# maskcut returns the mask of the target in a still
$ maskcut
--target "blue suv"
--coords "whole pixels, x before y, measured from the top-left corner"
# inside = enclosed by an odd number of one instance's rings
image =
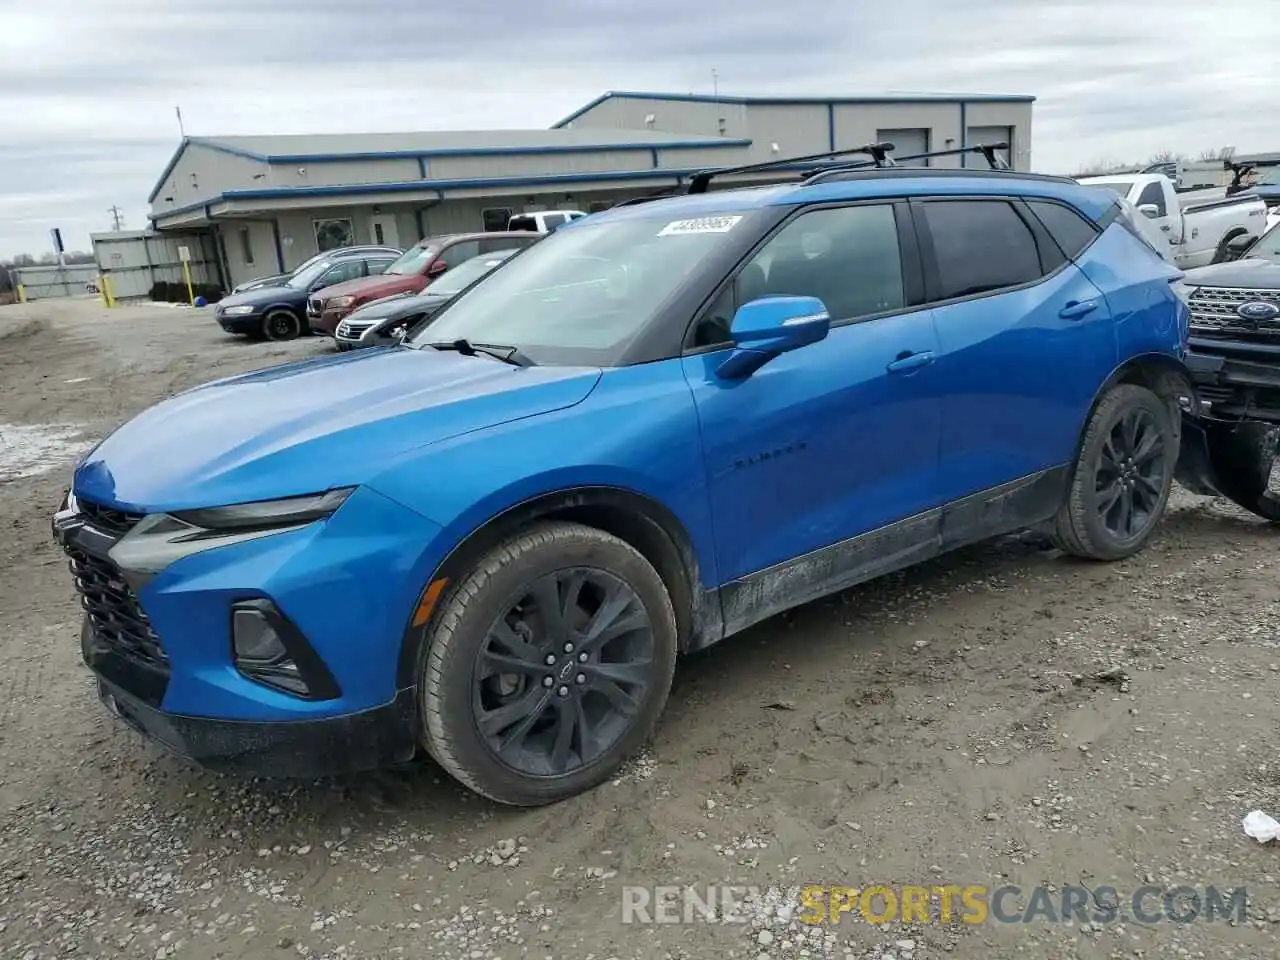
[[[701,174],[686,194],[625,204],[566,226],[462,293],[407,343],[260,370],[200,386],[158,404],[122,426],[82,460],[54,525],[87,610],[80,643],[106,706],[145,735],[201,763],[268,775],[301,776],[401,762],[424,750],[464,785],[502,803],[537,806],[599,784],[649,737],[665,704],[678,655],[713,644],[783,610],[997,534],[1040,527],[1068,554],[1113,561],[1140,551],[1166,508],[1190,389],[1182,359],[1189,312],[1170,286],[1180,276],[1140,238],[1112,197],[1061,178],[1008,172],[899,168],[878,144],[872,166],[829,164],[790,184],[709,191]]]

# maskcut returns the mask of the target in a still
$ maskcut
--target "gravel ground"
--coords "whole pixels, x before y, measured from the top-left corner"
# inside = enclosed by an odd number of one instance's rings
[[[225,337],[207,314],[144,305],[108,311],[87,300],[0,307],[0,667],[0,955],[25,960],[59,957],[384,958],[756,958],[1274,957],[1280,954],[1279,850],[1246,838],[1239,822],[1254,807],[1280,814],[1280,767],[1268,744],[1280,718],[1280,589],[1274,531],[1225,504],[1181,494],[1149,550],[1111,567],[1072,562],[1023,537],[981,546],[780,616],[684,664],[655,742],[614,782],[554,808],[512,812],[473,797],[428,763],[375,776],[301,783],[254,782],[200,771],[151,747],[105,714],[77,654],[77,601],[47,525],[76,453],[124,419],[167,394],[211,378],[330,350],[315,339],[274,346]],[[1246,922],[874,924],[847,915],[839,926],[807,926],[755,899],[746,923],[622,924],[623,884],[715,884],[786,888],[810,884],[1020,885],[1116,887],[1122,902],[1143,885],[1249,887]]]

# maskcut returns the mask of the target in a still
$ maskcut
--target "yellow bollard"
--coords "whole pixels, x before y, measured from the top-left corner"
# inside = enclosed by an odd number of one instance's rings
[[[106,300],[106,304],[110,309],[117,305],[114,295],[111,288],[111,281],[109,277],[104,275],[102,278],[102,289]]]
[[[17,284],[16,287],[18,302],[24,304],[27,302],[25,288],[23,284]]]
[[[194,307],[195,301],[195,296],[193,290],[192,280],[189,267],[189,261],[183,260],[182,264],[184,277],[188,292],[190,305]]]

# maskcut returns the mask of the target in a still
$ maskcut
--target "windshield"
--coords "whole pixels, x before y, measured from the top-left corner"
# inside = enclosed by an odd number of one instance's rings
[[[517,251],[513,249],[474,257],[460,264],[435,281],[428,290],[431,294],[453,296],[492,270]]]
[[[1120,197],[1127,197],[1130,191],[1132,184],[1124,181],[1096,181],[1092,182],[1081,183],[1083,186],[1094,188],[1100,188],[1109,190]]]
[[[406,251],[383,272],[387,274],[404,275],[419,274],[438,251],[438,247],[434,245],[415,246]]]
[[[1258,180],[1258,185],[1264,185],[1275,186],[1280,185],[1280,167],[1271,167],[1262,172]]]
[[[296,272],[287,282],[287,286],[297,289],[307,288],[333,265],[331,260],[320,260]]]
[[[451,303],[411,341],[416,344],[466,339],[473,343],[514,346],[535,362],[612,366],[632,340],[707,256],[723,243],[743,216],[735,214],[686,220],[632,218],[585,222],[553,233]]]
[[[326,258],[327,252],[321,252],[312,256],[298,265],[293,272],[293,275],[296,275],[302,271],[310,267],[321,260]]]

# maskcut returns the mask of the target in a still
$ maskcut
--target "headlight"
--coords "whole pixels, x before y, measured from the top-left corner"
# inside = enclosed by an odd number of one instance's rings
[[[223,312],[225,316],[239,316],[252,314],[257,308],[251,305],[238,305],[225,308]]]
[[[1178,280],[1171,283],[1171,288],[1174,294],[1185,303],[1189,305],[1191,298],[1198,288],[1196,285],[1187,284],[1184,280]]]
[[[328,301],[325,305],[328,307],[340,308],[352,305],[355,301],[356,297],[348,295],[349,296],[340,296]]]
[[[334,513],[355,488],[343,488],[319,494],[146,516],[133,527],[110,551],[110,556],[126,575],[140,575],[143,581],[178,560],[203,551],[298,528]]]

